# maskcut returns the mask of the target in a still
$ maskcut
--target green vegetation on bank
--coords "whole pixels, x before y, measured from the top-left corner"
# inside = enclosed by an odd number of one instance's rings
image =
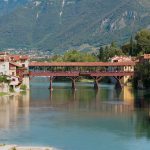
[[[0,96],[4,96],[8,94],[4,92],[0,92]]]
[[[88,83],[93,83],[93,79],[88,79],[82,78],[78,80],[81,82]]]
[[[0,83],[9,83],[10,82],[7,77],[8,76],[5,76],[1,75],[0,78]]]
[[[136,71],[135,76],[133,80],[133,84],[136,89],[137,87],[137,86],[139,83],[138,82],[142,83],[143,87],[148,88],[150,88],[150,62],[145,62],[147,63],[142,63],[138,64],[135,68],[135,73]]]
[[[25,84],[22,84],[20,88],[21,90],[26,91],[27,87]]]

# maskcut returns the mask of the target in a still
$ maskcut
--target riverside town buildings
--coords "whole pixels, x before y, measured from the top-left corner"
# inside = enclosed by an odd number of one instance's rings
[[[132,62],[133,61],[134,62],[132,58],[133,57],[121,56],[115,56],[113,57],[112,57],[110,61],[113,63],[114,62]],[[122,71],[133,71],[134,73],[134,66],[124,66],[122,69]],[[124,76],[121,81],[123,84],[127,84],[129,79],[130,79],[130,76]],[[117,68],[112,68],[115,70],[113,71],[117,70]]]
[[[19,90],[21,85],[25,84],[28,89],[29,87],[29,79],[28,72],[29,58],[28,56],[16,55],[12,55],[8,53],[4,52],[1,52],[0,55],[0,75],[4,75],[8,77],[8,80],[10,80],[10,84],[9,85],[13,87],[14,90]]]

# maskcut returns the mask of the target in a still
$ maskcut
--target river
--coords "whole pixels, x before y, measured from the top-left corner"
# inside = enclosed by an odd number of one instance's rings
[[[33,78],[31,82],[31,87],[30,91],[14,96],[4,97],[0,97],[0,143],[11,144],[16,144],[26,146],[26,145],[33,146],[49,146],[64,150],[135,150],[149,150],[150,146],[150,111],[149,106],[150,96],[149,91],[135,91],[130,87],[125,87],[121,90],[115,90],[113,85],[99,84],[100,88],[97,92],[93,88],[93,84],[89,83],[78,83],[76,92],[71,90],[70,83],[60,82],[54,83],[54,89],[52,93],[48,89],[49,82],[46,78]]]

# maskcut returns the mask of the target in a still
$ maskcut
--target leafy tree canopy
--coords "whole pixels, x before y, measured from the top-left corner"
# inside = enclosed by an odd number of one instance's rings
[[[142,53],[150,53],[150,30],[146,29],[144,29],[142,30],[136,34],[135,39],[137,42],[137,47],[140,53],[142,50]]]
[[[99,61],[108,61],[108,60],[116,55],[118,56],[123,55],[124,55],[123,51],[118,47],[117,46],[114,42],[109,46],[103,47],[102,46],[99,50],[99,52],[97,56],[99,59]]]
[[[97,61],[97,57],[92,54],[88,53],[84,53],[76,50],[69,50],[71,51],[66,51],[68,52],[64,53],[64,55],[56,55],[52,57],[49,61],[54,62],[93,62]]]
[[[145,53],[150,53],[150,30],[146,29],[142,29],[142,30],[138,32],[135,36],[135,38],[132,38],[131,36],[130,42],[123,45],[122,48],[123,52],[127,55],[135,56],[144,54]]]

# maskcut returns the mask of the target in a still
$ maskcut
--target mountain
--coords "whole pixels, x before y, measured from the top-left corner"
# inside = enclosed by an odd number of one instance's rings
[[[0,16],[7,14],[11,12],[16,9],[16,8],[21,6],[27,4],[27,2],[31,1],[29,0],[0,0]]]
[[[119,43],[126,42],[131,36],[133,34],[142,28],[150,28],[150,0],[1,0],[0,5],[0,14],[0,48],[35,48],[45,50],[43,49],[49,50],[53,52],[61,52],[68,49],[74,48],[85,47],[85,48],[91,46],[96,47],[110,43],[112,41],[119,41]]]

